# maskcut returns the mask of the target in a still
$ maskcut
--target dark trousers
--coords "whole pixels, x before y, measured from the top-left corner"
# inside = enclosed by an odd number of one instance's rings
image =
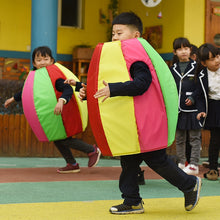
[[[190,144],[189,137],[189,135],[187,131],[186,138],[186,153],[185,151],[186,155],[186,160],[188,163],[189,164],[190,164],[190,160],[192,147]]]
[[[210,136],[211,134],[210,138],[209,151],[209,168],[212,169],[217,170],[218,164],[218,159],[220,148],[220,128],[212,128],[210,131]]]
[[[57,148],[63,157],[65,159],[66,163],[70,163],[72,164],[76,163],[76,161],[70,149],[72,149],[71,148],[76,150],[81,151],[87,154],[92,152],[94,151],[94,147],[91,145],[86,143],[81,140],[76,138],[69,137],[67,138],[62,140],[54,141],[54,143]]]
[[[124,156],[120,156],[122,171],[119,182],[119,187],[122,193],[122,198],[124,198],[124,204],[129,205],[137,205],[143,199],[140,197],[139,190],[138,181],[137,176],[138,178],[139,165],[144,161],[152,169],[162,177],[183,192],[187,192],[193,189],[196,183],[196,177],[194,176],[188,175],[184,172],[170,159],[168,157],[166,153],[166,149],[156,151],[133,155]]]

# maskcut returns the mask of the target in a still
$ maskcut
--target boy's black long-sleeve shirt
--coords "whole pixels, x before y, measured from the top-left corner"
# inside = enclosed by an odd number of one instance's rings
[[[66,102],[67,104],[70,99],[71,99],[73,92],[73,91],[72,87],[68,84],[64,84],[64,82],[65,80],[60,78],[56,80],[55,85],[56,88],[59,92],[63,92],[62,93],[61,97],[58,98],[62,98],[66,100]],[[21,101],[22,91],[19,92],[14,95],[15,102],[16,101]]]
[[[133,63],[130,68],[130,73],[133,80],[133,81],[120,82],[116,83],[110,83],[108,84],[110,89],[110,97],[119,96],[136,96],[141,95],[146,91],[147,91],[152,81],[152,78],[151,73],[148,67],[144,62],[138,61],[134,63]]]
[[[133,63],[130,68],[130,73],[133,80],[133,81],[120,82],[116,83],[110,83],[108,84],[110,89],[110,95],[111,97],[118,96],[133,96],[142,95],[149,87],[152,81],[152,78],[151,73],[148,67],[144,62],[138,61],[134,63]],[[64,80],[62,79],[58,79],[55,85],[57,90],[64,93],[62,95],[60,98],[63,98],[67,100],[67,103],[71,97],[73,92],[72,87],[67,84],[63,84]],[[21,91],[19,95],[19,93],[15,94],[14,98],[15,98],[16,102],[21,100]],[[81,87],[81,82],[77,82],[75,91],[79,91],[82,86]]]

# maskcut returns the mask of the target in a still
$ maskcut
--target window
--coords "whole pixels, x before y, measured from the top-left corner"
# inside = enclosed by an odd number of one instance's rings
[[[82,19],[83,9],[82,11],[83,0],[59,0],[59,4],[58,9],[59,7],[58,22],[59,26],[64,27],[69,27],[82,28]]]

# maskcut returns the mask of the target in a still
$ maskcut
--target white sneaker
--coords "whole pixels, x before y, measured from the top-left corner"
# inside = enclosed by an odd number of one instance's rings
[[[185,168],[185,164],[179,163],[178,162],[178,167],[183,170]]]
[[[183,170],[184,172],[190,175],[195,175],[199,174],[199,170],[198,166],[197,166],[193,164],[188,164]]]

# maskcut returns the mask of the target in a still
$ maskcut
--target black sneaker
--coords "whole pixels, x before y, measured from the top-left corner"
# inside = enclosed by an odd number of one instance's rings
[[[144,172],[144,170],[141,170],[139,174],[138,172],[138,185],[145,185]]]
[[[206,168],[209,168],[209,161],[204,161],[203,163],[202,161],[202,166]]]
[[[202,161],[202,166],[206,168],[209,168],[209,161],[204,161],[203,163]],[[218,163],[218,167],[217,167],[219,171],[220,169],[220,163]]]
[[[202,178],[196,177],[197,179],[196,184],[193,190],[189,192],[184,193],[185,201],[185,210],[187,211],[191,211],[197,204],[199,200],[201,187],[201,179]]]
[[[132,206],[127,205],[123,204],[118,205],[116,206],[112,206],[109,211],[111,212],[109,213],[116,214],[137,214],[144,213],[143,202],[140,202],[138,205]]]

